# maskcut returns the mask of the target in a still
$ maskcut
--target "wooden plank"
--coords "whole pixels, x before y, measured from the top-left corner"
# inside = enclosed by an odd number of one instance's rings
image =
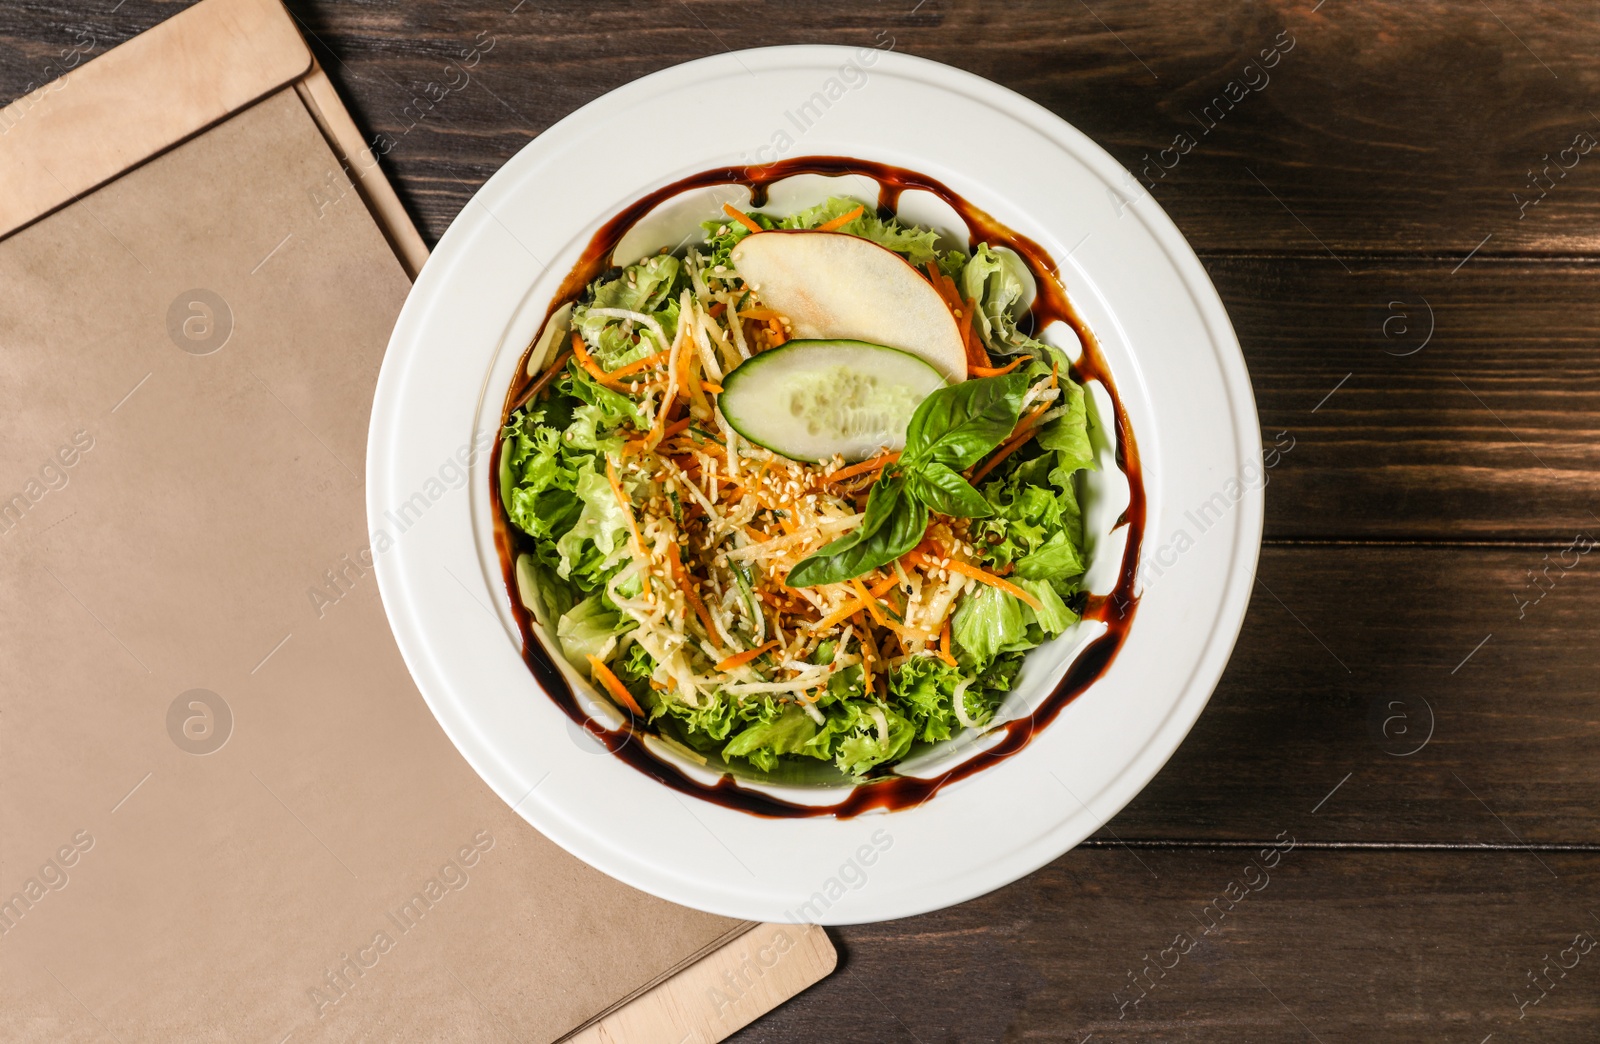
[[[1154,781],[1101,834],[1102,839],[1256,839],[1270,835],[1292,817],[1302,838],[1361,843],[1600,843],[1594,809],[1600,806],[1600,708],[1593,699],[1600,652],[1588,638],[1600,606],[1600,554],[1565,553],[1559,548],[1347,547],[1264,548],[1254,596],[1230,666],[1193,731]]]
[[[1266,449],[1291,446],[1271,471],[1266,501],[1268,538],[1397,538],[1444,539],[1515,537],[1570,540],[1577,530],[1600,525],[1600,498],[1594,492],[1600,472],[1600,358],[1593,349],[1600,334],[1600,306],[1591,290],[1597,271],[1593,263],[1474,261],[1452,273],[1452,262],[1355,262],[1348,273],[1332,261],[1233,259],[1207,263],[1243,345],[1254,385]]]
[[[832,930],[849,957],[842,970],[731,1040],[780,1044],[825,1040],[842,1044],[929,1044],[936,1041],[1029,1041],[1078,1044],[1184,1041],[1199,1044],[1238,1044],[1243,1041],[1405,1044],[1416,1042],[1590,1044],[1600,1017],[1600,855],[1587,854],[1318,851],[1296,845],[1290,850],[1201,850],[1075,851],[1015,885],[945,911],[902,921]],[[1291,816],[1263,824],[1268,837],[1296,838],[1302,819]],[[1529,984],[1529,972],[1546,984],[1543,993]]]
[[[998,6],[967,0],[932,0],[891,9],[839,1],[802,5],[596,3],[567,5],[437,1],[403,5],[295,5],[324,65],[369,135],[389,146],[385,159],[431,243],[482,181],[528,139],[588,100],[645,73],[731,48],[801,42],[880,44],[968,69],[1019,91],[1078,125],[1135,171],[1150,167],[1155,196],[1200,250],[1354,254],[1415,249],[1460,259],[1488,236],[1482,252],[1591,252],[1600,243],[1600,152],[1560,154],[1579,134],[1600,132],[1592,101],[1600,72],[1589,59],[1600,40],[1600,9],[1550,0],[1459,6],[1436,0],[1300,3],[1287,10],[1169,0],[1102,0],[1090,5],[1033,0]],[[20,96],[85,26],[107,45],[171,11],[154,0],[126,0],[112,15],[76,0],[37,0],[0,9],[0,95]],[[1295,43],[1268,69],[1248,68],[1286,32]],[[1159,153],[1185,132],[1196,140],[1183,156]],[[1520,207],[1530,198],[1530,169],[1547,185],[1540,203]]]

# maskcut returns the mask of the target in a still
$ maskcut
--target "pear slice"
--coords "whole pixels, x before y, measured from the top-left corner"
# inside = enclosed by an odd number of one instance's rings
[[[729,255],[740,276],[756,293],[762,304],[790,320],[793,338],[862,341],[896,348],[922,358],[953,383],[967,379],[966,351],[955,319],[938,291],[901,256],[869,240],[847,234],[799,230],[761,232],[744,237]]]

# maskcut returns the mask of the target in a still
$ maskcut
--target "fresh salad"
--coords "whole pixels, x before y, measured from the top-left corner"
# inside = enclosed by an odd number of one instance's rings
[[[850,780],[869,779],[918,748],[991,723],[1027,652],[1075,624],[1084,606],[1085,552],[1075,474],[1094,465],[1084,393],[1062,351],[1033,337],[1018,320],[1025,279],[1017,257],[982,244],[970,252],[936,250],[937,232],[902,224],[855,199],[836,198],[787,218],[732,209],[705,224],[706,240],[679,255],[665,251],[607,273],[553,315],[528,358],[529,386],[506,415],[498,484],[509,523],[522,532],[515,572],[521,599],[575,669],[688,757],[769,772],[796,758],[831,763]]]

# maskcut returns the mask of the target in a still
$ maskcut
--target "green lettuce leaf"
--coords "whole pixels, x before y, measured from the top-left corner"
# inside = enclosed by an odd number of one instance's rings
[[[806,745],[816,737],[819,727],[799,705],[790,704],[770,721],[760,722],[741,731],[722,750],[723,757],[745,757],[757,768],[763,771],[770,771],[776,767],[779,755],[806,753]]]
[[[909,227],[892,218],[886,221],[879,218],[875,204],[844,197],[831,197],[823,203],[800,212],[779,222],[780,227],[791,229],[810,229],[847,214],[859,207],[864,207],[863,214],[835,230],[861,237],[902,255],[911,264],[920,268],[937,257],[934,245],[940,236],[937,232]]]
[[[598,473],[593,459],[584,462],[577,474],[576,495],[583,504],[579,517],[569,530],[556,541],[555,548],[559,558],[556,572],[564,579],[575,579],[586,589],[592,589],[602,583],[605,560],[626,541],[629,529],[627,519],[605,476]]]
[[[996,510],[995,515],[975,523],[976,544],[984,551],[984,562],[997,569],[1015,563],[1017,576],[1026,579],[1066,580],[1084,572],[1081,513],[1069,474],[1055,466],[1056,453],[1048,453],[1022,463],[1002,478],[985,483],[983,493]]]
[[[1049,358],[1055,349],[1023,333],[1018,329],[1016,314],[1025,286],[1011,262],[987,244],[981,244],[973,253],[962,273],[961,289],[964,297],[980,303],[975,318],[979,333],[989,350],[1002,355],[1029,354],[1041,359]]]
[[[983,672],[1000,652],[1026,650],[1038,643],[1029,641],[1028,626],[1032,614],[1023,602],[995,587],[984,585],[964,593],[951,619],[951,637],[955,646],[955,657],[967,673]]]
[[[1062,398],[1059,404],[1066,407],[1066,412],[1043,426],[1038,434],[1038,443],[1045,450],[1054,451],[1058,454],[1056,465],[1067,472],[1096,468],[1094,451],[1089,432],[1085,388],[1073,380],[1063,379],[1060,383]]]
[[[625,424],[640,429],[648,428],[649,423],[633,400],[601,385],[571,363],[571,371],[560,380],[561,386],[580,402],[573,409],[572,418],[561,439],[565,447],[604,454],[617,452],[623,440],[614,431]]]
[[[606,370],[613,370],[626,363],[661,350],[667,345],[659,345],[632,320],[592,314],[594,308],[622,309],[650,315],[660,323],[669,341],[675,334],[679,307],[674,291],[680,288],[683,274],[681,262],[671,254],[657,254],[640,263],[628,266],[615,278],[597,281],[590,287],[591,300],[577,306],[573,313],[573,326],[580,334],[599,365]]]
[[[587,658],[592,655],[604,661],[610,657],[620,636],[637,626],[614,608],[607,608],[600,593],[595,593],[577,603],[559,617],[556,628],[557,639],[564,655],[581,673],[588,677],[591,668]]]
[[[825,756],[831,751],[831,761],[844,772],[860,776],[878,765],[904,757],[915,738],[915,730],[907,718],[892,708],[864,699],[849,699],[837,702],[825,710],[825,723],[806,746],[808,752]],[[886,729],[879,729],[880,716]]]
[[[909,659],[890,673],[889,692],[912,725],[917,739],[924,742],[936,742],[948,738],[962,727],[953,710],[954,691],[964,675],[958,669],[933,656],[917,656]]]
[[[1053,584],[1044,580],[1013,578],[1015,584],[1035,597],[1041,604],[1038,610],[1023,604],[1026,622],[1037,624],[1045,636],[1055,637],[1079,621],[1079,615],[1067,606]]]

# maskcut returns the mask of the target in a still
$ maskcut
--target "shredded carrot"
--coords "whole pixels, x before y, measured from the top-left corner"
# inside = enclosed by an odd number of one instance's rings
[[[742,318],[764,321],[783,318],[780,314],[770,309],[757,306],[738,311],[737,315]]]
[[[743,530],[752,540],[758,543],[764,542],[768,539],[767,535],[757,530],[750,526],[743,526]]]
[[[725,302],[718,301],[712,305],[706,310],[708,315],[714,318],[720,318],[726,308]]]
[[[946,568],[1004,591],[1022,601],[1037,611],[1041,606],[1037,599],[1025,590],[987,571],[954,558],[937,560],[919,552],[910,552],[907,557],[912,558],[914,562],[927,568]]]
[[[706,417],[711,416],[712,411],[709,401],[704,393],[704,382],[699,370],[691,366],[688,371],[688,382],[690,395],[689,400],[691,404],[691,415]]]
[[[856,586],[858,593],[868,596],[865,607],[879,625],[893,633],[904,649],[905,642],[912,640],[928,640],[931,636],[920,630],[906,627],[891,619],[880,610],[880,597],[892,586],[898,583],[898,578],[892,576],[886,581],[881,582],[869,592],[862,587],[859,580],[850,580],[851,584]]]
[[[780,642],[775,639],[759,647],[735,654],[716,664],[716,670],[724,672],[753,661],[769,651],[779,646]]]
[[[663,441],[680,434],[688,428],[692,422],[692,418],[685,417],[674,423],[668,426],[663,430],[662,437]],[[697,460],[693,462],[696,467],[700,464]]]
[[[539,395],[564,369],[567,361],[572,355],[571,349],[567,349],[560,354],[551,365],[538,379],[525,396],[524,402],[531,401]]]
[[[950,652],[951,640],[950,632],[951,626],[948,617],[943,623],[940,634],[938,656],[951,667],[958,667],[958,663]]]
[[[616,380],[658,364],[665,363],[670,357],[670,350],[664,350],[634,361],[608,373],[610,379]]]
[[[975,485],[981,481],[987,474],[1033,436],[1033,430],[1030,429],[1006,442],[994,455],[972,474],[969,483]]]
[[[930,283],[939,295],[944,304],[954,311],[954,307],[945,291],[944,283],[942,275],[935,260],[929,260],[925,266]]]
[[[866,603],[857,597],[838,610],[824,618],[811,629],[814,633],[820,633],[859,613],[866,608]]]
[[[1037,432],[1037,420],[1049,407],[1051,403],[1040,403],[1020,420],[1009,440],[987,461],[975,471],[970,481],[973,485],[978,482],[1014,451],[1031,439]]]
[[[685,343],[680,347],[679,358],[678,393],[679,398],[686,403],[690,401],[690,380],[693,362],[696,354],[691,348],[689,344]]]
[[[632,695],[617,677],[597,656],[590,654],[588,660],[594,675],[617,701],[637,717],[644,717],[644,712]]]
[[[575,331],[572,336],[572,350],[573,356],[584,370],[605,387],[615,391],[626,393],[628,389],[626,384],[615,380],[597,364],[587,350],[582,337]]]
[[[872,596],[859,578],[852,578],[849,582],[865,605],[875,621],[881,626],[889,628],[889,620],[883,612],[878,599]]]
[[[958,323],[958,330],[970,370],[974,368],[988,368],[990,360],[977,333],[975,322],[976,302],[963,300],[954,280],[942,273],[936,261],[929,261],[925,267],[930,282]]]
[[[842,468],[825,478],[826,482],[836,482],[880,469],[898,461],[901,455],[901,451],[892,451]]]
[[[874,681],[872,672],[873,662],[878,659],[876,648],[872,640],[870,629],[858,616],[857,621],[861,626],[859,648],[862,659],[863,682],[864,688],[868,696],[872,695],[874,688]]]
[[[763,232],[763,228],[746,214],[733,207],[731,203],[723,203],[723,210],[732,218],[745,226],[752,232]]]
[[[892,571],[886,578],[869,589],[872,596],[876,598],[881,598],[889,591],[899,584],[899,578]]]
[[[969,366],[969,373],[982,377],[990,377],[1003,375],[1012,371],[1023,362],[1026,356],[1019,355],[1004,367],[994,368],[983,366]]]
[[[959,309],[958,326],[958,333],[962,341],[968,365],[969,372],[985,367],[989,361],[987,354],[982,352],[981,348],[975,350],[974,339],[972,329],[972,312],[970,308]]]
[[[817,226],[816,231],[830,232],[838,229],[860,217],[864,212],[864,205],[858,205],[855,209]]]
[[[669,553],[669,562],[676,582],[691,607],[699,619],[709,638],[715,641],[717,633],[715,626],[703,601],[693,589],[690,578],[682,566],[680,545],[672,542]]]
[[[943,280],[946,293],[951,299],[956,307],[962,307],[963,300],[959,290],[952,277],[944,274],[941,269],[940,274]]]
[[[720,394],[723,390],[722,386],[714,383],[706,382],[702,382],[700,386],[704,391],[708,391],[713,393]]]
[[[1013,432],[1013,437],[1022,434],[1036,425],[1040,417],[1051,408],[1053,402],[1043,402],[1034,406],[1027,414],[1022,417]]]
[[[776,319],[771,319],[766,322],[773,341],[774,348],[786,343],[787,337],[780,322]]]
[[[629,528],[635,551],[641,558],[645,555],[642,539],[631,504],[621,487],[619,477],[613,464],[608,456],[606,463],[606,473],[608,481],[627,519]]]
[[[778,517],[778,521],[780,525],[786,533],[791,535],[798,529],[786,514]]]

